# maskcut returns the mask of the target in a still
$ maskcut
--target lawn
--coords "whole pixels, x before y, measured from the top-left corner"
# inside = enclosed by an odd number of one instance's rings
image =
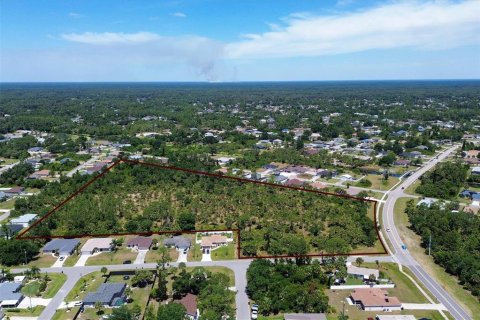
[[[187,256],[187,260],[190,261],[201,261],[202,255],[201,249],[199,244],[195,244],[188,252]]]
[[[4,157],[0,158],[0,165],[5,166],[15,163],[15,162],[19,161],[18,159],[2,158]]]
[[[230,268],[214,266],[212,267],[203,267],[207,270],[213,273],[222,273],[226,274],[229,278],[229,283],[231,287],[235,286],[235,278],[233,270],[229,269]],[[188,267],[185,269],[189,272],[190,272],[195,268],[191,267]]]
[[[230,243],[226,246],[223,246],[211,251],[211,254],[212,260],[232,260],[236,258],[236,248],[234,243]]]
[[[77,282],[73,288],[68,294],[65,299],[65,301],[72,301],[83,300],[87,292],[96,291],[104,281],[104,279],[99,271],[97,271],[84,276]]]
[[[74,307],[69,311],[66,309],[58,309],[54,315],[55,316],[51,319],[54,320],[72,320],[79,308],[80,307]]]
[[[381,263],[379,271],[384,273],[386,277],[392,280],[395,284],[395,289],[389,289],[388,291],[391,296],[395,296],[399,298],[401,302],[410,303],[430,303],[427,299],[418,289],[413,282],[400,272],[397,265],[393,263]],[[373,268],[377,268],[376,263],[364,263],[361,267]]]
[[[58,291],[66,280],[66,275],[58,273],[52,273],[48,275],[51,280],[48,282],[46,290],[43,292],[39,292],[40,286],[40,281],[43,279],[29,281],[22,289],[22,293],[26,296],[31,297],[37,297],[41,296],[43,298],[53,298]]]
[[[4,312],[5,310],[7,316],[12,317],[38,317],[42,313],[45,308],[44,306],[36,306],[31,309],[28,308],[24,309],[12,308],[14,309],[4,309]]]
[[[427,255],[424,248],[420,246],[421,238],[414,232],[408,228],[409,224],[408,217],[405,211],[406,203],[409,198],[400,198],[396,204],[394,217],[400,236],[409,249],[409,251],[412,255],[426,271],[431,276],[442,285],[445,290],[455,297],[457,302],[461,304],[464,308],[469,310],[471,314],[480,314],[480,305],[474,296],[460,285],[457,278],[449,274],[440,266],[435,263],[432,257]]]
[[[372,183],[372,186],[368,188],[371,189],[384,190],[388,190],[396,184],[399,180],[398,178],[391,176],[387,179],[389,180],[384,180],[382,175],[379,175],[369,174],[365,177]]]
[[[345,299],[350,296],[351,290],[327,290],[327,294],[329,298],[329,305],[333,307],[337,311],[327,315],[327,319],[332,320],[336,320],[341,313],[343,307],[343,303],[345,300],[345,314],[349,316],[349,319],[360,319],[375,318],[375,315],[380,314],[393,314],[408,315],[410,314],[416,316],[416,318],[423,318],[423,317],[434,320],[443,320],[443,318],[438,311],[408,310],[400,311],[396,311],[385,313],[377,311],[371,312],[367,312],[360,309],[356,306],[352,306],[347,303]],[[388,290],[389,292],[392,290]]]
[[[357,278],[350,275],[346,278],[345,286],[346,285],[364,285],[364,284],[363,280]]]
[[[25,266],[25,264],[21,264],[16,266],[11,266],[8,268],[17,268],[15,267],[22,268],[26,268],[24,267],[31,268],[32,266],[36,266],[40,268],[47,268],[52,266],[57,259],[58,258],[54,257],[50,254],[40,254],[36,257]]]
[[[132,286],[132,275],[129,280],[124,280],[122,275],[117,276],[113,276],[109,277],[108,282],[111,283],[126,283],[130,287],[131,291],[130,298],[134,301],[130,304],[130,307],[135,304],[139,305],[144,312],[151,290],[152,290],[152,285],[149,285],[143,288],[135,287]],[[153,279],[153,273],[152,275],[152,281]]]
[[[89,258],[86,263],[87,266],[96,265],[105,265],[122,264],[124,261],[129,260],[133,262],[137,256],[138,252],[132,252],[132,250],[124,248],[120,248],[114,252],[104,252]]]
[[[0,202],[0,209],[13,209],[14,207],[15,199],[9,199],[9,200],[2,202]]]
[[[422,181],[418,180],[416,181],[404,190],[405,193],[411,195],[419,195],[419,194],[415,192],[416,188],[422,183],[420,182]]]
[[[65,261],[64,262],[63,267],[73,267],[79,259],[80,257],[80,255],[75,253],[72,255],[67,257]]]
[[[156,263],[160,258],[159,250],[152,250],[152,249],[148,251],[145,258],[145,262],[148,263]],[[179,254],[177,250],[172,248],[169,252],[170,254],[171,261],[173,262],[177,261],[178,257]]]

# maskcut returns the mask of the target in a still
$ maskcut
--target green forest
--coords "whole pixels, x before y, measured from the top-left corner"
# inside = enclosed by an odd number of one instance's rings
[[[413,230],[422,237],[422,246],[428,248],[429,242],[431,236],[431,253],[436,263],[442,266],[448,272],[453,275],[457,276],[461,284],[475,296],[480,297],[480,217],[469,213],[461,212],[452,212],[451,208],[442,208],[436,205],[429,208],[425,206],[415,206],[411,200],[406,209]]]
[[[469,169],[469,167],[460,163],[444,162],[435,166],[434,170],[426,173],[420,178],[422,184],[416,188],[416,192],[428,197],[432,197],[449,200],[450,199],[454,199],[458,194],[465,183]]]
[[[266,253],[272,255],[300,255],[320,251],[345,253],[359,247],[372,247],[377,240],[373,222],[368,215],[369,205],[360,201],[332,196],[242,182],[128,163],[120,163],[47,219],[31,230],[27,235],[59,235],[72,236],[82,234],[100,234],[122,232],[150,232],[201,229],[217,230],[222,229],[241,229],[242,255],[253,256]],[[63,178],[61,182],[47,185],[43,192],[26,200],[17,201],[14,214],[33,211],[43,215],[86,182],[84,177],[76,175],[71,179]]]

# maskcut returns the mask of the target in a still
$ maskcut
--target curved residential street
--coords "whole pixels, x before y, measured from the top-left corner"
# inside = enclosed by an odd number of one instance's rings
[[[382,212],[383,216],[383,232],[390,241],[393,248],[390,248],[395,261],[403,265],[408,267],[417,278],[430,292],[439,302],[443,304],[456,320],[465,319],[472,319],[468,312],[459,305],[452,296],[443,289],[441,285],[432,278],[416,261],[407,249],[402,249],[402,241],[396,228],[394,221],[394,209],[397,199],[409,196],[403,192],[407,188],[420,178],[424,173],[433,168],[436,164],[449,156],[459,146],[453,146],[442,153],[425,164],[411,175],[387,193],[388,197],[384,204]],[[386,232],[387,227],[390,231]]]

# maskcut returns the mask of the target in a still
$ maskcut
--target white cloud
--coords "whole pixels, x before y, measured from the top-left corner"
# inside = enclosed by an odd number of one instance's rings
[[[256,34],[247,34],[247,39],[227,45],[225,49],[227,57],[234,59],[311,56],[357,52],[374,49],[382,49],[402,47],[437,49],[480,43],[480,1],[469,0],[458,3],[444,0],[427,2],[409,1],[396,2],[356,12],[322,16],[292,15],[286,20],[286,25],[280,29],[276,26],[268,32]]]
[[[76,12],[69,12],[69,16],[75,18],[80,18],[84,17],[84,15]]]
[[[161,37],[156,34],[148,32],[126,33],[116,33],[108,32],[100,33],[88,32],[83,33],[76,33],[62,34],[61,37],[65,40],[73,42],[88,44],[102,45],[121,44],[119,43],[127,44],[144,43],[159,40]]]
[[[83,33],[77,33],[61,34],[62,39],[78,44],[74,50],[76,58],[83,61],[91,61],[92,65],[98,65],[101,69],[104,65],[98,62],[105,59],[108,66],[115,62],[118,66],[129,67],[138,67],[138,66],[155,68],[162,64],[181,64],[190,68],[198,75],[205,79],[214,80],[222,73],[226,72],[222,66],[223,49],[224,44],[205,37],[195,36],[186,36],[168,37],[148,32],[124,33],[103,32],[103,33],[87,32]],[[73,54],[69,52],[64,55]]]
[[[186,14],[185,14],[181,12],[177,12],[170,14],[175,17],[181,18],[185,18],[187,17]]]

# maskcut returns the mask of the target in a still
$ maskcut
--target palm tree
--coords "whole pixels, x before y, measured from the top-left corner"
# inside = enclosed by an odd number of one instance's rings
[[[359,257],[357,257],[356,260],[356,264],[360,267],[363,263],[364,262],[363,258]]]

